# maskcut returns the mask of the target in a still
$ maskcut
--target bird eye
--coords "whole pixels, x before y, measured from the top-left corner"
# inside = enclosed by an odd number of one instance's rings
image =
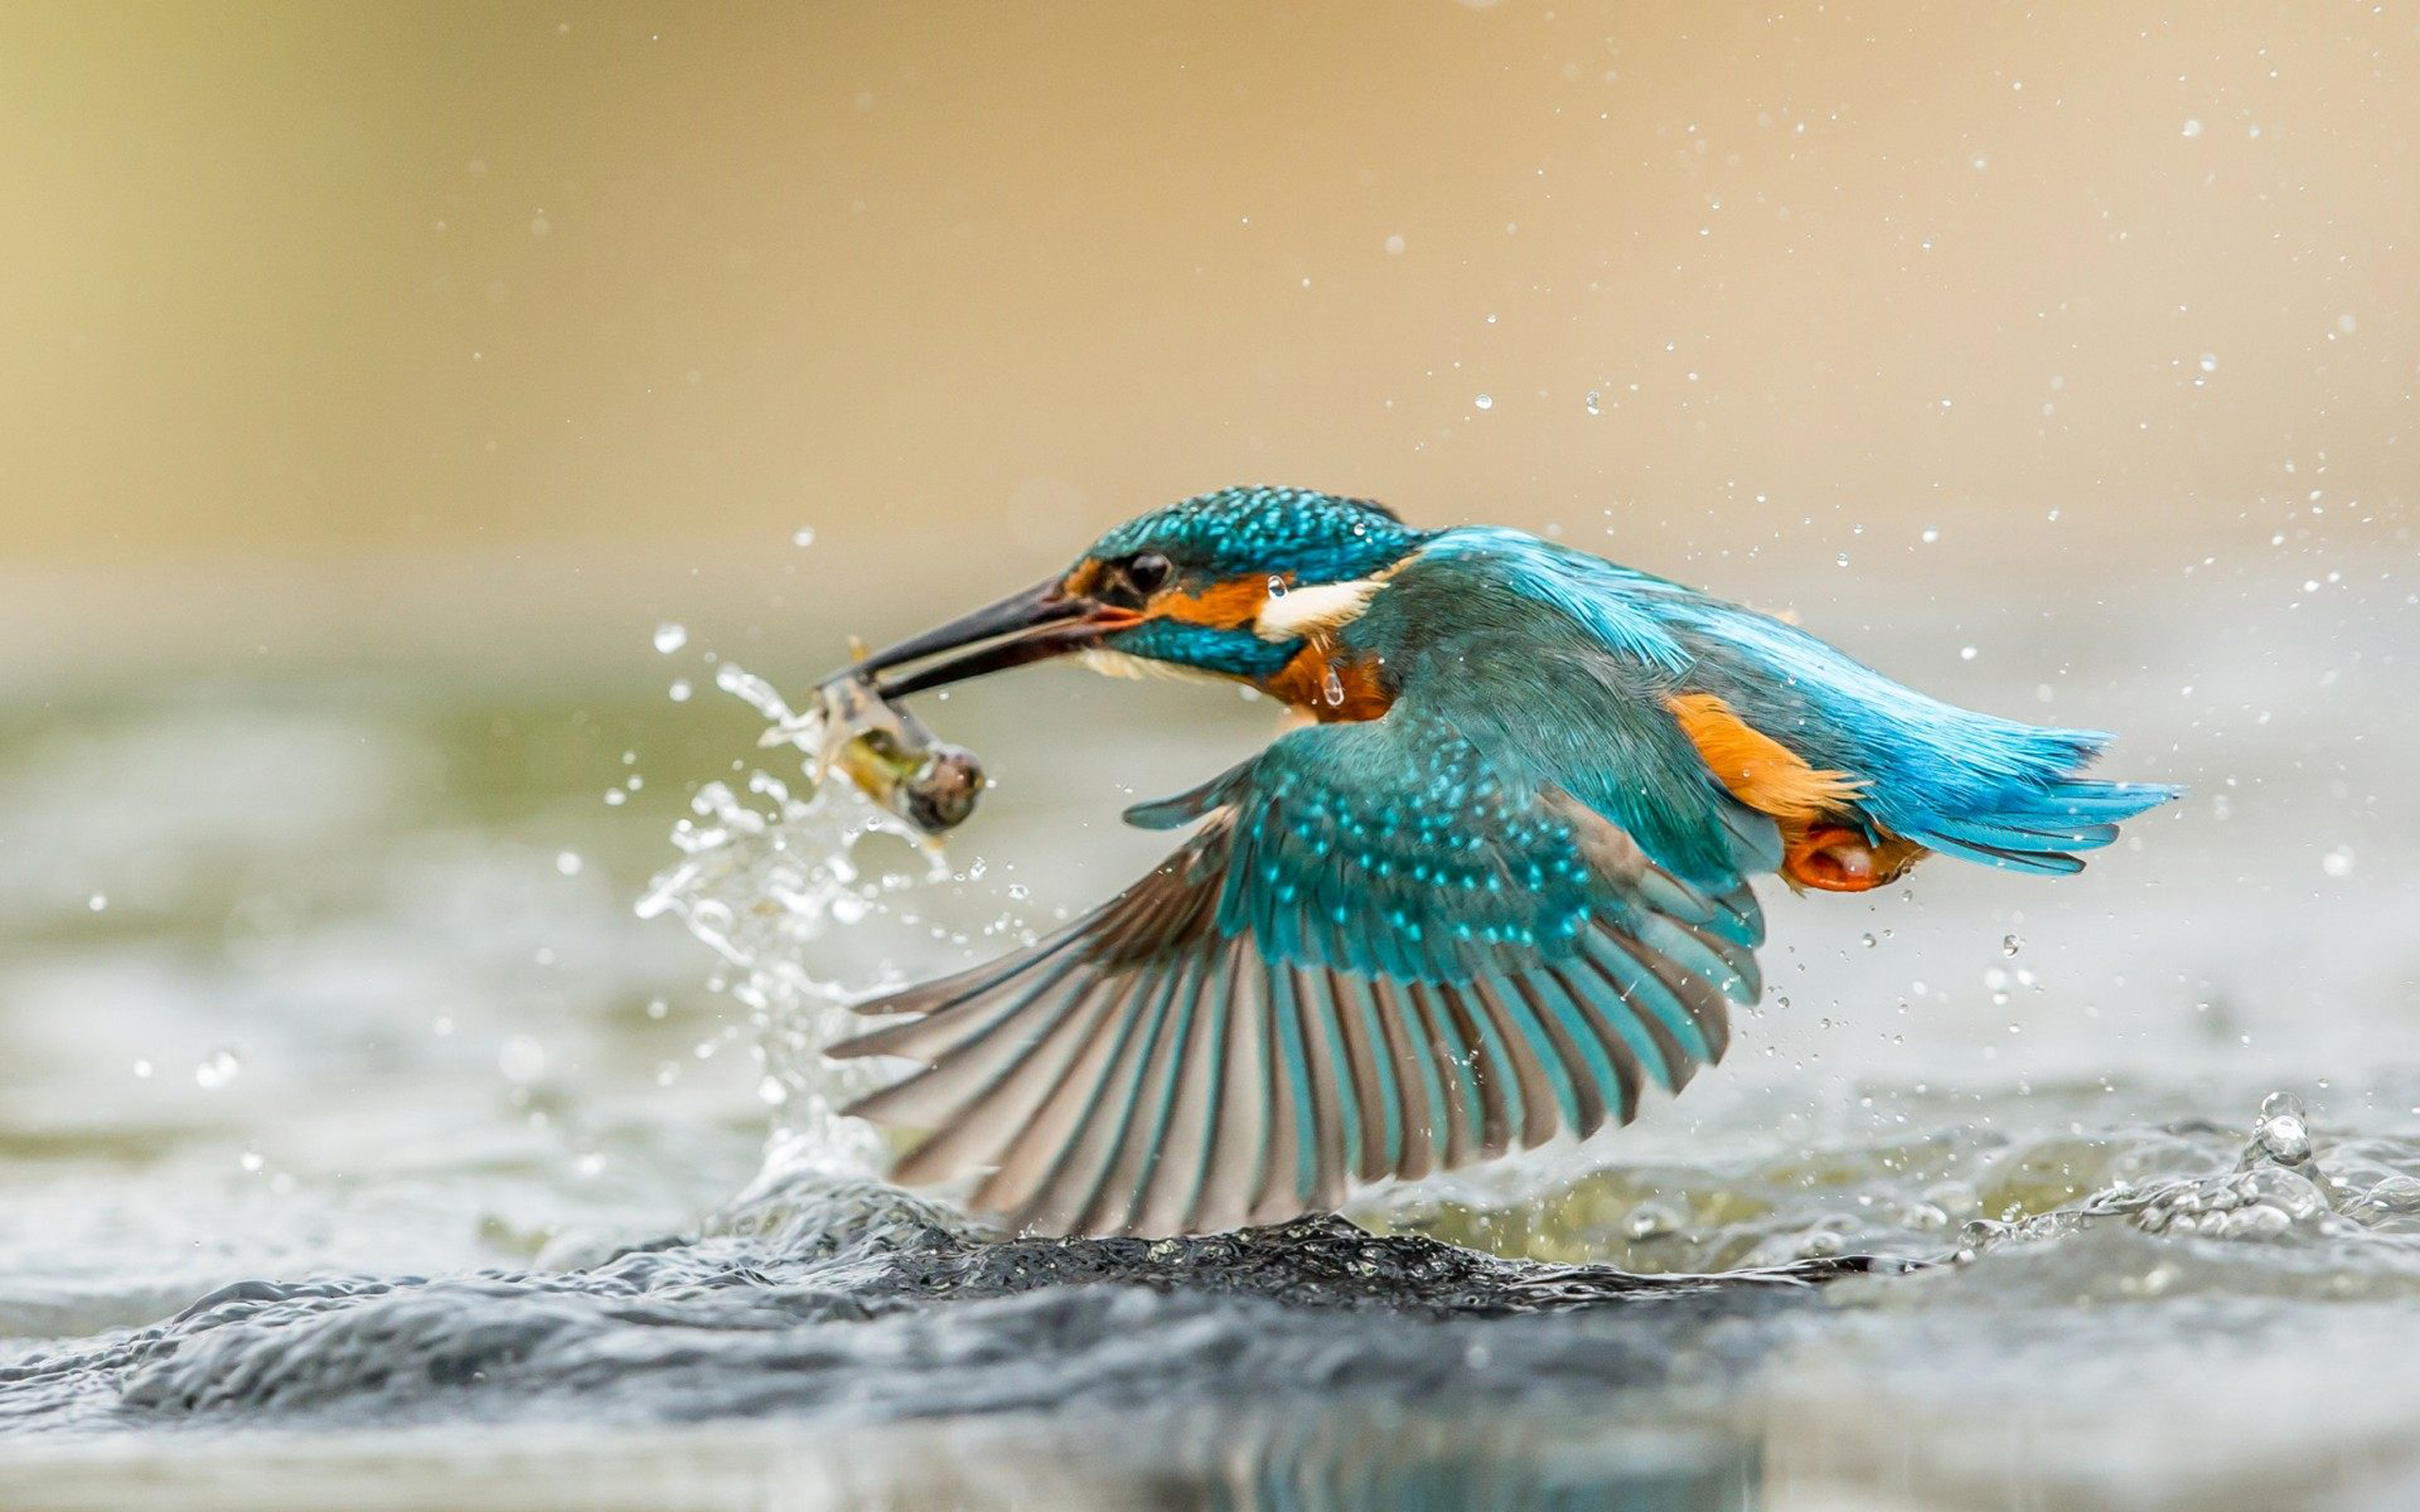
[[[1124,564],[1124,576],[1127,581],[1139,595],[1149,595],[1164,586],[1171,575],[1172,565],[1166,557],[1154,552],[1145,552],[1132,557]]]

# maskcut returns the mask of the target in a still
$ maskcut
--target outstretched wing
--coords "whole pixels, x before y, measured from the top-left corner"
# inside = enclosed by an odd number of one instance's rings
[[[1762,916],[1743,881],[1684,883],[1567,788],[1492,757],[1454,724],[1405,702],[1379,721],[1301,729],[1197,793],[1129,815],[1147,825],[1207,820],[1167,862],[1096,912],[1008,958],[864,1005],[866,1013],[910,1017],[832,1048],[834,1056],[905,1056],[926,1068],[863,1100],[854,1112],[935,1130],[898,1168],[908,1182],[986,1172],[974,1200],[1030,1232],[1210,1231],[1340,1205],[1349,1181],[1418,1177],[1633,1118],[1648,1083],[1674,1091],[1725,1049],[1727,1003],[1755,1000]]]

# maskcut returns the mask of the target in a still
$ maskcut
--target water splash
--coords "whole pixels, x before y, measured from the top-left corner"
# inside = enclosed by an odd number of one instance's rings
[[[674,917],[729,967],[712,982],[747,1011],[766,1070],[758,1093],[776,1116],[758,1186],[780,1183],[799,1172],[855,1177],[876,1170],[883,1144],[872,1127],[839,1113],[848,1100],[883,1075],[877,1066],[824,1061],[821,1047],[848,1033],[850,1005],[899,982],[898,932],[878,926],[908,922],[897,903],[902,895],[950,878],[939,846],[843,782],[800,782],[754,768],[739,789],[720,781],[701,785],[670,837],[683,858],[655,878],[635,907],[640,918]],[[715,673],[717,687],[752,705],[796,750],[812,751],[821,735],[813,722],[797,717],[770,683],[727,661]]]
[[[1478,1187],[1403,1194],[1381,1210],[1386,1220],[1413,1229],[1535,1258],[1601,1261],[1637,1271],[1710,1271],[1858,1252],[1914,1261],[1973,1261],[2000,1255],[2064,1256],[2052,1270],[2071,1282],[2146,1257],[2156,1266],[2180,1244],[2222,1240],[2231,1258],[2211,1262],[2206,1284],[2222,1289],[2235,1270],[2259,1268],[2256,1254],[2325,1256],[2347,1269],[2376,1270],[2363,1283],[2400,1297],[2420,1280],[2420,1143],[2406,1135],[2335,1140],[2314,1130],[2300,1100],[2282,1091],[2264,1098],[2249,1128],[2198,1117],[2083,1131],[2082,1125],[2002,1133],[1968,1128],[1810,1150],[1780,1143],[1765,1155],[1715,1161],[1633,1160],[1573,1180],[1566,1175],[1524,1191]],[[2114,1259],[2085,1237],[2125,1232],[2152,1247]]]

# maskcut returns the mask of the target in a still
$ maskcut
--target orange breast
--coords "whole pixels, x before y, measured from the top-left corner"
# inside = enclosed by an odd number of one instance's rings
[[[1383,716],[1392,701],[1381,683],[1375,662],[1338,657],[1322,637],[1308,642],[1277,674],[1259,684],[1263,691],[1323,723],[1367,721]]]

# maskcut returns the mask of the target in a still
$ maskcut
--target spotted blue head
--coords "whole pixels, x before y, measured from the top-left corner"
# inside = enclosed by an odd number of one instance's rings
[[[1357,614],[1389,573],[1430,537],[1374,503],[1297,489],[1235,488],[1197,496],[1144,514],[1103,534],[1066,572],[1011,597],[875,654],[849,670],[863,677],[950,651],[964,652],[879,686],[885,696],[897,696],[1037,661],[1080,652],[1111,671],[1148,666],[1268,683],[1300,654],[1307,638]]]

